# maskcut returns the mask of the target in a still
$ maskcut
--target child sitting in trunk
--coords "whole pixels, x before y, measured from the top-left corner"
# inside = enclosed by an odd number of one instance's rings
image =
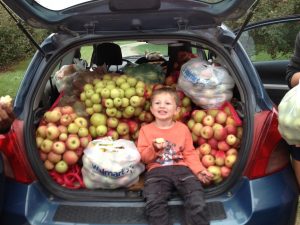
[[[147,171],[145,179],[144,196],[146,203],[146,213],[150,225],[167,225],[171,224],[168,214],[168,201],[174,189],[183,197],[186,215],[186,217],[190,220],[190,224],[199,225],[205,225],[209,224],[208,214],[204,198],[203,188],[201,183],[209,183],[214,176],[204,168],[194,148],[191,134],[186,125],[181,122],[172,120],[174,116],[179,110],[178,104],[179,100],[175,89],[168,87],[164,87],[153,91],[150,109],[156,120],[149,124],[145,125],[140,129],[137,147],[141,155],[142,162],[146,163]]]

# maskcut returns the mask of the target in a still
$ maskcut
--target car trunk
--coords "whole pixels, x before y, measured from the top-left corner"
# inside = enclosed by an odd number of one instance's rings
[[[169,64],[160,59],[153,59],[159,55],[154,53],[146,65],[157,63],[156,66],[161,67],[160,73],[155,79],[147,77],[154,74],[142,69],[143,73],[138,72],[138,80],[143,78],[155,88],[162,84],[172,85],[180,90],[181,97],[185,99],[181,104],[187,104],[185,109],[177,119],[188,124],[192,117],[193,111],[202,110],[213,114],[215,110],[211,108],[218,108],[234,117],[229,123],[235,124],[233,131],[228,131],[238,138],[236,144],[226,145],[224,150],[212,148],[214,158],[217,151],[221,153],[233,148],[238,151],[231,150],[233,154],[238,156],[236,162],[228,166],[227,175],[221,176],[205,188],[207,196],[215,196],[224,192],[234,184],[241,175],[247,158],[247,153],[244,137],[246,128],[244,115],[247,115],[245,106],[249,96],[249,88],[242,87],[247,81],[241,82],[241,78],[229,59],[229,52],[218,46],[213,46],[213,40],[210,44],[203,35],[203,39],[193,36],[187,38],[166,35],[166,37],[141,37],[136,44],[136,39],[125,38],[131,45],[140,47],[132,47],[126,58],[123,51],[124,59],[144,61],[145,55],[136,56],[138,49],[142,51],[146,48],[148,52],[156,51],[159,45],[160,51],[164,51],[166,55],[165,59]],[[37,131],[40,126],[45,125],[45,113],[53,109],[57,106],[72,105],[80,103],[80,92],[74,87],[69,86],[62,93],[62,86],[59,82],[55,83],[54,77],[58,69],[64,64],[72,63],[75,50],[84,45],[90,48],[104,41],[96,38],[91,44],[83,40],[82,44],[73,45],[73,51],[66,52],[54,51],[49,62],[40,64],[44,71],[41,78],[34,80],[31,84],[37,87],[33,91],[36,98],[32,99],[31,103],[34,110],[28,114],[25,130],[26,136],[26,144],[30,162],[39,181],[46,189],[55,195],[66,199],[96,201],[143,201],[142,194],[144,173],[140,174],[138,181],[128,187],[108,188],[97,188],[73,187],[60,180],[65,178],[64,174],[57,173],[53,167],[46,163],[48,153],[43,154],[49,150],[41,150],[41,145],[37,139],[39,135]],[[202,107],[196,104],[178,87],[176,79],[170,79],[180,76],[180,67],[186,62],[196,57],[206,61],[212,61],[222,68],[226,68],[234,82],[229,91],[233,96],[216,107]],[[152,121],[142,118],[143,112],[128,118],[123,113],[120,119],[137,121],[138,125]],[[78,167],[70,172],[71,174],[67,182],[74,178],[74,173],[81,175],[82,163],[81,155],[77,163]],[[199,146],[208,141],[201,137],[193,134],[195,147],[199,153]],[[111,65],[111,69],[120,71],[125,70],[127,74],[134,73],[131,66],[124,67]],[[128,49],[128,43],[123,40],[110,39],[103,42],[115,42]],[[91,115],[85,111],[88,107],[81,102],[80,106],[76,108],[84,111],[89,124]],[[119,139],[128,139],[135,141],[138,134],[119,135]],[[224,160],[224,154],[219,154],[219,168],[225,165]],[[177,56],[178,51],[182,58],[179,63]],[[107,108],[102,99],[101,104],[103,109]],[[66,79],[66,85],[70,85],[71,79]],[[80,85],[82,89],[85,81],[81,79]],[[104,136],[96,135],[91,138],[96,139]],[[206,98],[215,99],[212,93]],[[121,76],[114,71],[112,76]],[[175,191],[173,199],[177,199]],[[201,154],[201,160],[206,152]],[[88,81],[92,84],[93,78]],[[243,128],[244,132],[238,134]],[[206,66],[212,66],[209,62]],[[76,186],[79,180],[75,180]],[[121,112],[126,109],[120,108]],[[147,43],[145,48],[141,47]],[[66,91],[71,91],[69,95]],[[85,148],[80,148],[81,152]],[[235,130],[239,127],[240,131]],[[163,80],[160,76],[164,76]]]

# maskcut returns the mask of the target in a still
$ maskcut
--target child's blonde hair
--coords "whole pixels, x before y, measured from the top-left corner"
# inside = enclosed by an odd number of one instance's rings
[[[162,93],[167,93],[171,95],[174,99],[177,107],[178,106],[180,105],[179,97],[175,88],[168,86],[164,86],[160,88],[154,90],[151,96],[151,99],[150,100],[152,104],[154,97]]]

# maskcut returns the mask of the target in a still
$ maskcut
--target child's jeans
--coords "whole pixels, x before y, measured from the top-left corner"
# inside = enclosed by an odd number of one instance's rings
[[[174,190],[177,190],[184,202],[185,214],[188,221],[187,224],[196,225],[209,225],[209,217],[204,198],[203,188],[199,180],[191,171],[187,166],[165,166],[163,167],[155,168],[148,172],[146,175],[144,191],[144,197],[146,201],[146,207],[145,205],[147,219],[150,225],[171,225],[171,220],[168,214],[168,201]]]

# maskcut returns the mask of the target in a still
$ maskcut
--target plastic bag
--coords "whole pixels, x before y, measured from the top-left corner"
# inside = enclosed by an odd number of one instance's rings
[[[193,102],[197,105],[205,109],[216,108],[220,107],[224,102],[231,100],[233,95],[232,90],[235,84],[233,78],[229,75],[227,71],[224,67],[215,65],[213,64],[211,65],[206,61],[196,58],[190,60],[181,67],[180,75],[178,80],[177,87],[178,89],[183,91],[186,95],[190,97]]]
[[[278,112],[279,120],[278,129],[284,140],[285,139],[289,145],[299,145],[300,143],[300,100],[299,102],[300,94],[300,85],[298,85],[288,91],[283,98],[280,103],[278,107]]]
[[[101,139],[93,140],[89,145],[84,151],[82,173],[84,182],[86,187],[91,189],[100,188],[109,189],[113,189],[121,187],[128,187],[138,182],[139,180],[139,175],[143,172],[145,168],[144,164],[140,163],[140,155],[134,143],[134,142],[124,139],[120,139],[113,141],[111,137],[106,137]]]

